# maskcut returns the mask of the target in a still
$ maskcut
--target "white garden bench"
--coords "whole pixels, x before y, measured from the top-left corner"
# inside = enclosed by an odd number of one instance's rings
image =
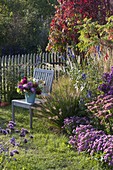
[[[45,85],[42,91],[42,92],[41,96],[45,96],[44,97],[50,94],[52,90],[52,85],[54,77],[54,70],[49,70],[37,68],[34,69],[33,78],[38,81],[38,80],[42,80],[45,81]],[[29,110],[30,118],[30,128],[32,128],[32,123],[33,113],[33,109],[37,108],[43,101],[44,103],[44,99],[41,99],[37,98],[36,97],[35,102],[34,104],[28,103],[24,100],[26,99],[16,99],[12,100],[12,119],[15,123],[15,106],[25,108]]]

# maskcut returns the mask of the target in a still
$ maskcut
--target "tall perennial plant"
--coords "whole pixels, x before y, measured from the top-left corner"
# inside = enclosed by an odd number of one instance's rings
[[[81,97],[81,99],[88,101],[92,100],[92,99],[100,93],[97,89],[99,84],[101,83],[101,78],[103,70],[102,66],[98,71],[98,63],[94,62],[94,60],[90,58],[91,59],[87,59],[87,58],[82,61],[82,63],[80,63],[81,58],[77,56],[77,58],[75,55],[72,49],[73,48],[68,48],[67,53],[68,60],[67,61],[68,73],[70,77],[73,82],[75,90]]]

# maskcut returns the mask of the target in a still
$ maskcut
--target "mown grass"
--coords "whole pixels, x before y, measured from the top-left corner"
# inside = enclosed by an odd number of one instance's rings
[[[92,159],[87,155],[83,154],[79,154],[73,150],[68,143],[68,138],[63,134],[61,134],[56,131],[51,130],[51,129],[46,119],[40,117],[36,111],[35,111],[33,119],[33,128],[31,131],[29,128],[29,114],[27,110],[19,108],[16,108],[16,118],[17,128],[19,129],[23,127],[28,129],[30,132],[35,137],[30,141],[28,141],[28,144],[23,147],[19,149],[19,154],[15,156],[16,160],[12,158],[10,162],[6,159],[5,158],[4,165],[5,166],[1,166],[2,163],[0,162],[0,166],[0,170],[106,170],[110,169],[110,168],[102,166],[98,161]],[[8,125],[7,124],[11,118],[11,106],[6,106],[8,107],[0,108],[0,127],[4,128]],[[1,135],[0,138],[0,142],[4,143],[6,141],[10,139],[5,136]],[[0,161],[1,161],[2,161],[2,157],[0,155]]]

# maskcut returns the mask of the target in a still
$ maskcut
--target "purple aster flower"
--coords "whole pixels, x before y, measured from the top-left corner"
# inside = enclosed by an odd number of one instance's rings
[[[14,124],[12,125],[16,126],[16,123],[13,121],[9,121],[9,124]]]
[[[15,161],[17,161],[17,159],[15,158],[12,159]]]
[[[14,137],[13,136],[10,140],[10,143],[15,146],[15,143],[16,141]]]
[[[99,85],[98,89],[101,91],[104,91],[102,92],[106,93],[110,90],[110,86],[108,84],[102,83],[104,84]]]
[[[82,79],[85,80],[86,80],[86,74],[84,72],[82,75]]]
[[[19,151],[18,150],[14,150],[11,152],[18,154],[19,154]]]
[[[14,131],[17,133],[21,132],[17,129]]]
[[[14,125],[10,123],[9,122],[8,127],[9,129],[14,130]]]
[[[7,133],[9,134],[11,131],[10,129],[6,128]]]
[[[68,47],[67,51],[68,49],[68,54],[69,56],[72,55],[72,51],[70,47]]]
[[[10,155],[11,157],[15,155],[14,154],[11,150]]]
[[[33,137],[34,136],[30,135],[30,138],[33,139]]]
[[[111,84],[110,89],[111,90],[113,90],[113,86]]]
[[[72,58],[75,58],[75,56],[76,55],[72,54]]]
[[[29,141],[25,138],[23,142],[26,143]]]
[[[21,84],[19,84],[18,87],[22,92],[23,90],[23,85]]]
[[[113,90],[110,89],[108,92],[109,95],[113,95]]]
[[[96,47],[96,51],[99,52],[100,50],[100,46],[98,44]]]
[[[102,77],[105,82],[109,82],[110,81],[110,77],[109,73],[104,73]]]
[[[3,129],[2,130],[2,134],[6,135],[7,134],[8,134],[7,130]]]
[[[25,135],[25,132],[21,132],[20,135],[20,137],[25,137],[26,133]]]
[[[22,128],[21,131],[22,132],[26,133],[27,134],[30,132],[26,129]]]
[[[87,98],[91,98],[92,97],[92,93],[89,89],[87,93]]]
[[[29,82],[26,84],[30,87],[33,87],[33,82]]]
[[[15,143],[15,146],[20,146],[20,143]]]
[[[26,129],[22,128],[20,134],[21,137],[25,137],[26,134],[30,132]]]
[[[113,72],[113,65],[111,68],[111,72]]]
[[[32,93],[35,93],[36,91],[36,89],[32,87],[31,90]]]

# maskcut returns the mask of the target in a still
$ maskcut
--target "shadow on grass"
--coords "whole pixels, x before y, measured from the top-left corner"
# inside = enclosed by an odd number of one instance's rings
[[[22,108],[18,107],[15,107],[15,121],[17,125],[17,129],[18,127],[19,129],[24,127],[25,128],[29,129],[31,132],[35,133],[39,132],[44,133],[49,133],[50,132],[50,128],[46,119],[41,117],[36,110],[34,110],[33,119],[33,129],[30,129],[30,119],[29,110],[27,109]],[[10,106],[2,107],[0,107],[0,125],[2,128],[6,127],[9,121],[12,120],[12,113],[11,104]]]

